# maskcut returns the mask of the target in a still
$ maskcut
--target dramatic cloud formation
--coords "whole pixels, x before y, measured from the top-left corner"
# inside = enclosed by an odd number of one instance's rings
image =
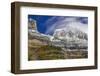
[[[53,16],[39,15],[30,15],[29,14],[28,19],[32,19],[36,21],[37,26],[37,30],[41,33],[46,34],[53,35],[54,31],[57,29],[62,29],[63,28],[67,30],[70,29],[68,27],[76,28],[77,29],[86,33],[88,32],[88,17],[83,17],[69,16]]]
[[[49,34],[53,33],[55,29],[59,29],[64,28],[67,30],[68,28],[67,27],[69,26],[73,28],[79,29],[79,30],[84,32],[87,33],[88,31],[88,21],[87,23],[88,19],[87,17],[82,17],[84,18],[80,17],[82,18],[78,17],[58,17],[58,20],[57,18],[56,20],[57,17],[53,17],[49,19],[46,21],[47,28],[48,27],[45,33],[45,34]],[[52,21],[57,20],[54,22]]]

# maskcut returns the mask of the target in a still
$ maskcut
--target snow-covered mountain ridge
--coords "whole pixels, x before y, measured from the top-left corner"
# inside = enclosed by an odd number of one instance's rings
[[[75,26],[70,24],[71,25],[66,25],[63,27],[55,28],[53,35],[46,34],[40,33],[37,29],[36,22],[32,21],[30,21],[29,24],[30,25],[28,30],[28,34],[29,38],[35,38],[46,42],[51,45],[59,47],[80,47],[78,48],[83,47],[87,48],[88,44],[88,34],[85,28],[84,30],[84,26],[82,29],[80,26],[76,25],[76,28]]]

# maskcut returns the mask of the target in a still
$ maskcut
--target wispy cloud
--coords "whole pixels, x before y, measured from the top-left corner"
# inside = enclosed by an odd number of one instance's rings
[[[89,21],[88,20],[88,18],[86,17],[82,18],[78,17],[53,17],[49,19],[46,21],[46,23],[47,29],[45,33],[45,34],[49,34],[53,32],[54,32],[55,29],[64,28],[68,29],[67,28],[66,26],[70,26],[74,28],[76,28],[86,33],[87,33],[88,28],[88,24],[83,22]]]

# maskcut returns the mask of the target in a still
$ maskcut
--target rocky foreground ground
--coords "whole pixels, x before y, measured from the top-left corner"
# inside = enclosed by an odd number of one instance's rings
[[[28,44],[28,60],[48,60],[63,59],[73,59],[84,58],[88,58],[88,53],[87,49],[77,49],[79,48],[75,49],[71,48],[73,49],[64,48],[63,46],[63,48],[50,45],[46,42],[36,39],[30,39],[28,42],[29,46]]]

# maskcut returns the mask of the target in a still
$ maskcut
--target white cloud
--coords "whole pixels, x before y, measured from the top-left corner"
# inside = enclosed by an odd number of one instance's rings
[[[47,25],[55,19],[57,17],[51,17],[53,18],[49,18],[45,23]]]
[[[84,24],[80,22],[73,22],[68,24],[70,25],[68,26],[72,26],[70,27],[76,28],[83,32],[88,33],[88,28],[87,24]]]
[[[56,29],[62,28],[66,28],[67,29],[66,25],[67,26],[68,26],[79,29],[79,30],[84,32],[87,33],[88,29],[88,28],[87,24],[80,23],[82,22],[76,18],[78,17],[65,17],[67,18],[63,17],[62,18],[60,17],[57,19],[59,20],[54,23],[50,25],[49,24],[49,21],[53,22],[52,21],[56,18],[53,18],[49,20],[48,20],[47,24],[48,23],[47,27],[48,26],[49,26],[47,30],[45,33],[48,34]],[[83,18],[86,20],[87,20],[87,18]]]

